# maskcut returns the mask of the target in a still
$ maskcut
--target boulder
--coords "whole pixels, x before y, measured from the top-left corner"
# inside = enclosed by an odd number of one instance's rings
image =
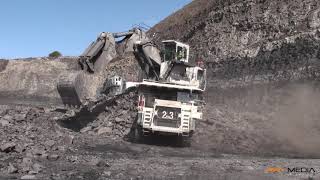
[[[98,135],[107,134],[111,134],[112,132],[112,128],[108,127],[102,127],[100,128],[99,128],[97,133]]]
[[[36,179],[36,176],[34,175],[25,175],[20,178],[22,180],[31,180]]]
[[[53,161],[58,160],[59,156],[60,155],[54,154],[50,154],[52,155],[48,155],[47,159],[51,161]]]
[[[17,143],[9,142],[11,143],[6,143],[0,146],[1,153],[2,152],[7,152],[5,153],[13,152],[15,150],[16,144]]]
[[[0,125],[4,127],[10,125],[10,122],[6,120],[2,119],[0,121]]]
[[[18,172],[18,169],[15,167],[10,163],[9,164],[7,171],[9,174],[13,174]]]

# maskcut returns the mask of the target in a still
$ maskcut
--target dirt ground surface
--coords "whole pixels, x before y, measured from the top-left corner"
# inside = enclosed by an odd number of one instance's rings
[[[0,124],[0,133],[1,139],[0,166],[1,170],[0,177],[4,179],[128,179],[245,179],[307,179],[308,177],[319,178],[320,163],[318,159],[294,157],[287,157],[262,155],[258,152],[252,152],[251,156],[239,153],[235,154],[226,153],[218,149],[211,149],[195,142],[191,147],[176,147],[173,139],[161,137],[155,138],[152,142],[144,144],[135,144],[126,140],[126,134],[119,131],[119,135],[113,132],[126,125],[126,121],[122,120],[125,112],[115,112],[110,116],[121,117],[118,121],[109,121],[109,126],[98,122],[88,122],[86,126],[80,130],[65,128],[64,122],[58,122],[65,114],[56,109],[19,106],[0,106],[0,113],[1,117]],[[265,172],[268,167],[277,167],[288,168],[301,167],[314,168],[317,173],[303,173],[283,172],[274,174]],[[201,130],[211,129],[217,131],[215,138],[207,137],[212,143],[204,145],[216,146],[216,144],[233,143],[232,139],[225,142],[220,142],[217,135],[228,136],[228,131],[221,132],[221,128],[211,126]],[[200,126],[209,126],[205,123],[200,123]],[[123,102],[119,101],[118,106],[123,106]],[[240,143],[246,140],[235,140]],[[112,106],[107,106],[107,109],[112,109]],[[125,106],[122,111],[127,111]],[[247,147],[239,146],[239,149]]]
[[[267,91],[262,94],[275,96],[275,99],[256,100],[252,94],[261,93],[261,87],[247,88],[241,94],[241,89],[221,93],[219,97],[225,97],[214,105],[207,105],[204,121],[197,122],[197,131],[193,138],[191,147],[179,147],[173,137],[152,137],[142,145],[130,142],[131,127],[136,114],[135,105],[137,95],[133,92],[107,102],[93,114],[84,110],[76,113],[53,107],[37,107],[4,105],[0,106],[0,156],[1,178],[6,179],[169,179],[303,179],[320,179],[320,165],[318,147],[319,123],[311,118],[320,117],[317,110],[319,101],[314,95],[319,93],[309,88],[310,83],[304,84],[298,84],[293,88],[291,82],[288,87],[269,86]],[[288,172],[287,168],[313,168],[316,172]],[[282,167],[284,172],[274,173],[265,172],[269,167]],[[288,117],[287,112],[292,113],[289,119],[276,118],[280,116]],[[301,118],[308,120],[301,124]],[[238,96],[232,96],[233,92],[237,92]],[[300,99],[308,99],[307,104]],[[274,113],[274,107],[280,108]],[[305,119],[309,115],[311,119]]]

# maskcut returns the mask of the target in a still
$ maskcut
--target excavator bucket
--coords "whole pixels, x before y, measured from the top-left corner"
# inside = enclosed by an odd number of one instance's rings
[[[68,73],[60,75],[59,80],[57,85],[57,89],[60,95],[62,102],[66,105],[76,107],[81,105],[80,93],[79,84],[80,83],[82,83],[79,80],[79,72],[75,72],[73,73]]]
[[[103,33],[98,37],[97,41],[92,43],[79,58],[79,62],[84,71],[70,72],[60,75],[59,80],[57,85],[57,89],[60,95],[62,102],[67,106],[71,106],[76,107],[82,105],[85,99],[91,99],[96,96],[96,92],[92,92],[97,86],[101,84],[99,76],[101,74],[103,74],[103,71],[108,63],[116,56],[115,41],[113,37],[110,33]]]
[[[96,41],[91,43],[89,47],[85,50],[79,58],[79,62],[83,70],[92,73],[97,72],[101,72],[110,61],[116,56],[115,45],[115,40],[112,34],[103,32],[98,37]]]
[[[62,74],[59,78],[59,82],[57,86],[58,91],[60,95],[62,102],[68,107],[78,107],[84,105],[88,101],[95,101],[99,95],[100,95],[99,90],[103,87],[105,79],[103,75],[101,74],[93,74],[87,73],[83,71],[79,71],[77,72],[70,72],[66,74]]]

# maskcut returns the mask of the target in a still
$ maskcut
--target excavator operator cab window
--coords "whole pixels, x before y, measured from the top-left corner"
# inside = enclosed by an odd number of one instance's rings
[[[204,77],[204,74],[203,70],[198,70],[197,75],[197,80],[202,81]]]
[[[170,61],[175,60],[176,48],[175,44],[170,43],[166,43],[164,46],[164,61]]]
[[[198,80],[200,84],[200,88],[203,89],[205,88],[206,84],[206,79],[205,81],[206,77],[206,71],[204,70],[198,70],[197,75],[197,80]]]
[[[188,62],[189,50],[189,46],[180,42],[179,42],[172,40],[166,40],[168,41],[163,41],[164,49],[163,53],[164,55],[163,61],[171,61],[176,60],[186,62]]]
[[[185,61],[187,58],[187,49],[184,47],[178,46],[177,55],[177,59],[180,61]]]

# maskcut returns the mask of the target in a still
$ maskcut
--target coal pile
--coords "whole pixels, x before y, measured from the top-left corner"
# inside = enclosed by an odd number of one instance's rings
[[[59,124],[62,126],[71,130],[85,134],[102,136],[101,137],[122,139],[128,136],[131,130],[133,122],[136,117],[137,113],[136,105],[137,101],[137,94],[134,92],[130,92],[130,93],[122,95],[113,99],[109,100],[102,104],[90,110],[86,108],[81,109],[79,112],[74,113],[71,117],[63,118],[59,119]]]
[[[94,122],[87,127],[91,127],[95,124],[101,124],[97,131],[79,132],[62,127],[58,120],[67,115],[59,109],[52,109],[39,107],[11,106],[0,106],[0,163],[0,178],[6,179],[10,178],[17,179],[69,179],[81,177],[87,179],[95,179],[99,177],[99,173],[86,174],[91,168],[97,171],[102,171],[103,174],[103,169],[110,167],[109,160],[105,159],[97,153],[88,151],[88,144],[91,148],[97,143],[102,142],[106,143],[106,140],[114,138],[119,142],[122,139],[117,137],[122,135],[122,129],[126,126],[123,120],[111,120],[114,130],[119,129],[118,134],[108,134],[102,126],[107,124],[108,121]],[[129,114],[122,115],[115,113],[113,117],[123,118]],[[118,102],[123,108],[129,110],[125,107],[123,102]],[[80,176],[79,172],[84,172]]]
[[[15,175],[19,174],[23,174],[31,177],[44,171],[46,162],[55,161],[62,156],[58,154],[64,153],[65,147],[73,143],[73,136],[60,128],[55,121],[59,113],[54,112],[49,109],[25,107],[19,106],[0,106],[0,135],[1,139],[0,146],[0,153],[1,161],[0,165],[2,174],[11,174]]]
[[[136,103],[137,103],[137,94],[133,92],[129,94],[121,97],[122,98],[117,99],[111,104],[105,108],[105,111],[98,116],[97,120],[91,123],[84,129],[82,129],[82,132],[88,130],[86,129],[90,128],[93,130],[88,132],[89,134],[94,132],[98,135],[103,135],[120,138],[123,138],[129,135],[130,131],[131,131],[132,125],[137,115]]]

